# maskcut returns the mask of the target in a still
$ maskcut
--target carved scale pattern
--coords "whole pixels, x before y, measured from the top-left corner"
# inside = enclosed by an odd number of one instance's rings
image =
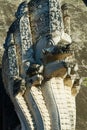
[[[51,130],[51,125],[50,121],[49,112],[48,111],[43,97],[42,94],[41,90],[37,88],[34,86],[31,88],[31,91],[32,95],[33,95],[38,107],[40,112],[43,119],[43,121],[45,125],[44,127],[46,127],[43,129],[50,130]]]
[[[8,64],[8,68],[10,72],[7,76],[7,83],[8,84],[4,83],[10,87],[5,87],[10,95],[11,100],[12,100],[15,107],[21,123],[22,130],[40,130],[40,128],[43,130],[57,130],[55,129],[62,130],[74,130],[75,128],[75,124],[76,118],[75,120],[76,115],[75,106],[75,99],[71,94],[71,87],[69,90],[66,85],[65,87],[64,85],[63,78],[58,78],[58,77],[50,79],[50,80],[45,82],[47,86],[41,85],[44,87],[39,86],[37,89],[34,85],[30,88],[26,88],[25,94],[20,92],[15,96],[13,96],[12,88],[13,83],[10,78],[20,76],[25,79],[26,73],[26,71],[30,65],[30,63],[35,63],[34,58],[34,53],[32,47],[33,45],[32,40],[33,34],[31,30],[31,27],[33,30],[35,26],[36,27],[38,31],[38,35],[42,41],[36,40],[37,44],[36,46],[37,50],[35,51],[41,51],[42,53],[42,49],[46,46],[47,46],[48,39],[47,38],[47,33],[51,34],[53,38],[57,32],[57,36],[61,36],[62,31],[64,31],[60,4],[59,0],[49,0],[49,2],[46,0],[43,4],[43,0],[40,1],[41,3],[37,0],[39,4],[39,6],[37,7],[37,3],[35,4],[34,9],[36,6],[36,11],[37,9],[38,8],[38,12],[32,12],[33,15],[30,15],[32,18],[29,19],[28,15],[24,9],[27,6],[25,1],[23,6],[21,3],[22,7],[18,8],[19,11],[16,14],[16,20],[9,30],[9,33],[10,39],[6,44],[8,45],[6,49],[7,49]],[[19,45],[22,68],[21,67],[22,72],[20,74],[18,61],[19,60],[17,56],[18,53],[16,52],[18,47]],[[16,27],[20,27],[17,34],[21,34],[19,36],[19,43],[20,45],[17,44],[16,33],[17,29]],[[47,32],[44,31],[44,39],[42,33],[44,29],[45,21],[49,27],[46,29]],[[43,89],[48,91],[49,91],[49,89],[47,90],[47,87],[51,88],[52,92],[49,92],[49,95],[45,95],[47,94],[43,92]],[[39,110],[38,111],[39,117],[34,117],[36,116],[35,110]],[[39,120],[41,119],[42,126],[39,127],[40,123],[35,119]],[[45,15],[49,17],[48,21],[45,20],[44,17]],[[39,19],[41,23],[41,26],[38,26],[38,29],[37,26],[39,22],[38,21]],[[47,101],[51,102],[52,108],[50,108],[49,103]],[[44,11],[42,10],[42,6],[45,11],[44,15],[42,15]],[[29,96],[31,95],[32,100],[30,102]],[[38,13],[41,11],[41,19]],[[3,77],[4,79],[6,71],[4,71]],[[32,111],[30,107],[30,105],[31,103],[32,105]],[[46,99],[49,97],[54,98],[52,99]],[[38,44],[40,44],[40,48],[38,49]],[[47,43],[43,45],[45,41]],[[34,111],[33,107],[36,107]],[[55,108],[56,112],[55,112],[53,108]],[[38,55],[40,61],[40,54],[39,56]],[[6,66],[3,66],[3,70],[4,68]],[[40,115],[42,117],[39,119]],[[32,0],[34,1],[32,2],[36,2],[36,1]],[[47,10],[45,10],[45,6]],[[34,15],[36,17],[32,17]],[[33,22],[33,18],[35,18],[34,20]],[[35,25],[34,27],[33,25],[34,23]],[[56,113],[57,111],[57,115],[55,115]],[[55,101],[55,103],[52,102]],[[18,23],[17,21],[18,18]],[[59,118],[58,116],[59,113]],[[56,128],[55,126],[56,123]],[[31,25],[30,24],[31,21]]]
[[[3,66],[2,73],[3,73],[3,77],[7,76],[5,79],[3,78],[4,83],[5,87],[5,88],[13,103],[15,107],[15,109],[17,113],[21,123],[21,128],[22,130],[26,130],[30,129],[34,130],[36,127],[33,117],[29,109],[28,108],[28,107],[24,98],[24,97],[21,92],[19,93],[15,96],[13,96],[13,80],[10,80],[9,77],[9,73],[6,72],[8,72],[8,68],[6,68],[4,67],[10,65],[8,63],[8,58],[6,54],[4,58],[3,56],[3,65],[4,65],[6,66]],[[4,59],[7,58],[7,60]]]
[[[49,22],[50,29],[50,33],[52,33],[56,31],[60,32],[58,33],[61,34],[61,32],[64,28],[63,27],[63,23],[61,9],[60,4],[60,0],[49,0],[49,20],[50,24]]]
[[[33,46],[32,42],[32,38],[30,26],[29,17],[24,15],[24,17],[23,15],[21,19],[20,20],[20,31],[21,41],[21,45],[22,59],[23,68],[22,68],[24,72],[22,73],[25,73],[28,68],[28,67],[31,65],[29,64],[34,62],[33,55],[33,53],[32,44]]]
[[[26,123],[28,127],[27,128],[28,129],[30,129],[35,130],[36,126],[35,127],[35,122],[31,113],[28,107],[24,98],[21,94],[20,92],[15,98],[18,104],[19,108],[19,110],[15,110],[18,112],[19,116],[20,120],[23,120],[26,119],[25,120],[25,125]],[[20,116],[23,114],[24,115],[23,119],[22,119],[22,116],[20,119]],[[20,109],[22,112],[22,114],[19,114]],[[24,127],[24,123],[23,126],[22,127]],[[26,130],[26,128],[25,126],[25,130]],[[24,121],[22,121],[22,122],[23,122]],[[24,128],[22,128],[22,129],[23,129]]]
[[[60,120],[61,130],[71,130],[71,124],[69,116],[69,112],[67,108],[68,108],[67,105],[67,100],[65,100],[66,98],[66,94],[64,90],[65,90],[63,82],[63,79],[61,78],[54,78],[52,79],[51,80],[51,84],[53,93],[55,93],[54,97],[59,111]]]

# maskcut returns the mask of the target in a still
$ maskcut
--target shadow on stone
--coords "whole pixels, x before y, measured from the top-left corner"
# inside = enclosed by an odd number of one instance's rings
[[[0,130],[14,130],[16,126],[18,126],[20,123],[17,116],[13,105],[9,97],[6,93],[4,87],[2,79],[2,70],[0,67]]]

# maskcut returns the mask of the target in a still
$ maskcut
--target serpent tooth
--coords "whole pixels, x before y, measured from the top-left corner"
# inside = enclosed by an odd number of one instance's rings
[[[47,130],[51,130],[51,127],[49,114],[44,101],[42,94],[40,89],[33,86],[31,89],[31,92],[34,98],[34,99],[36,102],[40,112],[43,120],[45,129]]]
[[[27,106],[27,105],[23,96],[19,93],[15,98],[21,110],[25,117],[28,124],[32,130],[35,130],[34,125],[34,121],[30,111]]]

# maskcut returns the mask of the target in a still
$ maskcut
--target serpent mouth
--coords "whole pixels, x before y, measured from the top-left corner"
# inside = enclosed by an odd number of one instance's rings
[[[42,50],[44,55],[44,62],[47,63],[52,62],[57,60],[62,61],[63,61],[68,57],[73,55],[73,51],[70,46],[70,43],[69,45],[59,46],[52,46],[48,48],[46,48]]]
[[[44,55],[54,55],[61,54],[72,53],[73,52],[71,48],[70,49],[70,44],[66,45],[62,45],[64,46],[60,45],[56,46],[52,46],[48,48],[45,48],[42,50]]]

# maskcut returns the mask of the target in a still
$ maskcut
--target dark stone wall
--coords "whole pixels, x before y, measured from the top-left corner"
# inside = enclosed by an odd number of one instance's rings
[[[1,72],[1,68],[0,70],[0,130],[14,130],[15,127],[20,123],[17,116],[13,105],[8,95],[6,94],[2,80]]]

